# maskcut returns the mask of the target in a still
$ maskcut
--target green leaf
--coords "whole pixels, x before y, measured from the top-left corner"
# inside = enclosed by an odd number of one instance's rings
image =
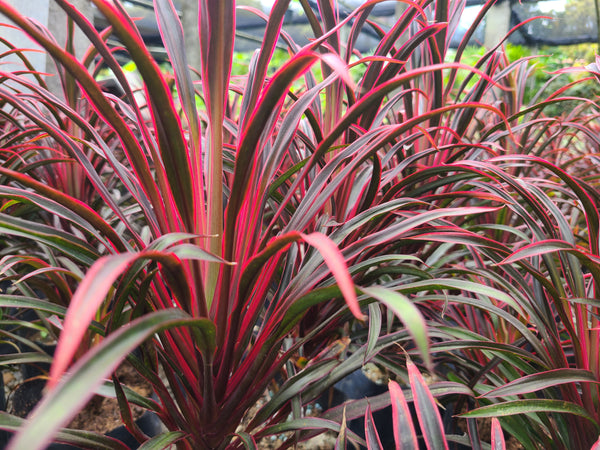
[[[56,228],[5,214],[0,212],[0,234],[5,234],[22,237],[28,239],[44,244],[61,252],[78,262],[88,266],[92,264],[99,256],[97,251],[85,241],[73,235]]]
[[[184,243],[172,247],[168,250],[179,258],[183,260],[197,260],[208,261],[231,265],[235,265],[237,263],[228,262],[221,258],[211,253],[204,250],[196,245]]]
[[[67,311],[65,307],[51,303],[47,301],[34,298],[15,295],[4,294],[0,294],[0,307],[8,307],[32,309],[56,315],[61,318],[65,316]],[[104,327],[96,321],[91,321],[91,329],[96,333],[103,335],[104,333]]]
[[[285,314],[279,323],[279,328],[277,331],[277,336],[281,337],[288,333],[304,316],[304,313],[311,307],[341,296],[340,290],[338,286],[329,286],[322,288],[314,289],[294,302],[285,312]]]
[[[485,398],[518,395],[529,393],[555,386],[567,383],[586,382],[599,383],[593,374],[588,370],[564,368],[566,369],[558,369],[537,373],[520,378],[488,392],[481,396]]]
[[[51,303],[45,300],[41,300],[36,298],[5,294],[0,294],[0,307],[11,307],[32,309],[42,311],[62,317],[66,314],[67,309],[65,307]]]
[[[257,450],[257,448],[256,444],[254,440],[250,434],[245,432],[239,432],[234,435],[235,436],[239,437],[242,442],[247,450]]]
[[[328,430],[336,432],[336,433],[340,431],[340,425],[337,423],[329,420],[313,417],[307,417],[303,418],[290,420],[267,428],[260,435],[271,435],[300,430]]]
[[[516,414],[545,413],[564,413],[576,415],[584,418],[590,421],[597,429],[600,433],[600,427],[594,418],[590,415],[586,409],[579,405],[567,401],[546,399],[524,399],[513,401],[500,403],[481,407],[460,415],[460,417],[471,418],[487,418],[509,416]]]
[[[207,361],[211,361],[216,348],[216,326],[210,319],[200,318],[191,330],[196,338],[195,342],[203,356]]]
[[[165,449],[170,448],[171,445],[176,444],[179,440],[183,439],[186,435],[185,433],[178,431],[173,431],[171,432],[163,433],[148,440],[138,447],[138,450],[161,450]]]
[[[134,390],[126,386],[122,386],[123,392],[127,401],[151,411],[157,412],[159,411],[159,407],[155,401],[138,393]],[[115,386],[112,381],[105,381],[95,390],[95,394],[109,398],[116,398],[116,393]]]
[[[428,367],[432,368],[432,362],[430,352],[430,347],[427,328],[425,321],[418,308],[405,296],[394,291],[380,287],[371,287],[369,288],[358,288],[365,294],[379,301],[392,311],[402,322],[414,340],[421,357]]]
[[[9,199],[15,199],[21,202],[34,204],[56,216],[64,218],[70,221],[78,227],[88,232],[109,248],[110,247],[105,238],[108,237],[114,245],[122,251],[126,251],[127,247],[122,241],[117,232],[109,225],[91,208],[85,204],[76,200],[61,192],[59,192],[44,184],[31,180],[25,184],[32,185],[41,192],[42,195],[23,189],[17,189],[10,186],[0,186],[0,196]],[[28,179],[24,174],[19,174],[4,168],[0,168],[1,173],[22,182]],[[65,205],[58,203],[52,200],[52,197],[58,197]],[[99,228],[100,232],[96,231],[95,227]],[[87,221],[92,219],[92,223]]]
[[[377,303],[370,303],[369,306],[369,312],[367,348],[363,362],[363,365],[370,360],[376,353],[374,350],[379,336],[381,331],[382,321],[382,316],[380,308]]]
[[[0,355],[0,366],[7,365],[21,364],[36,363],[52,363],[52,356],[39,352],[26,352],[24,353],[6,354]]]
[[[524,247],[503,260],[500,264],[510,264],[530,257],[543,255],[549,253],[563,250],[573,252],[578,252],[578,250],[570,243],[564,241],[552,239],[545,240],[533,243]]]
[[[426,280],[407,284],[402,287],[403,292],[412,292],[422,290],[425,288],[428,290],[443,289],[451,289],[470,292],[499,300],[509,305],[520,314],[524,316],[526,315],[522,307],[513,297],[498,289],[478,283],[462,279],[452,279],[438,278],[436,279]]]
[[[306,392],[308,388],[320,382],[339,364],[338,360],[328,360],[320,361],[312,365],[308,366],[286,382],[261,409],[256,415],[254,419],[260,423],[269,417],[283,405],[295,396]]]

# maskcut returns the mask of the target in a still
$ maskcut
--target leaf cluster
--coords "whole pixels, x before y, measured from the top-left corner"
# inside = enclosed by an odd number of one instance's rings
[[[489,1],[451,58],[448,49],[465,1],[408,1],[391,29],[380,26],[369,15],[379,0],[369,0],[346,16],[334,1],[299,1],[314,34],[304,47],[294,42],[281,25],[290,1],[278,0],[267,18],[263,46],[252,55],[245,72],[234,72],[235,1],[199,1],[201,66],[195,75],[188,66],[181,23],[171,0],[155,0],[156,17],[172,69],[165,72],[152,58],[127,11],[117,1],[91,0],[111,27],[100,33],[66,0],[56,0],[72,25],[81,29],[93,44],[79,60],[36,24],[0,0],[0,10],[42,47],[59,67],[64,92],[52,93],[19,48],[24,70],[0,73],[0,225],[2,244],[0,305],[10,318],[16,308],[36,311],[35,324],[58,339],[45,395],[30,422],[2,413],[0,427],[18,431],[10,448],[42,448],[53,439],[87,448],[121,448],[116,440],[96,434],[62,429],[94,393],[117,396],[125,425],[148,448],[255,448],[260,439],[289,431],[284,448],[329,429],[336,432],[339,449],[348,441],[376,448],[383,446],[371,413],[391,406],[397,445],[413,449],[421,439],[428,448],[448,448],[455,443],[503,448],[505,431],[527,448],[586,448],[597,440],[600,369],[597,285],[600,275],[598,176],[589,166],[596,163],[598,107],[589,99],[571,94],[584,79],[530,95],[528,80],[535,74],[528,57],[511,61],[500,43],[468,65],[462,62],[468,39],[494,2]],[[345,377],[371,362],[389,378],[389,393],[326,407],[318,417],[306,417],[306,410]],[[135,396],[110,375],[125,357],[153,387],[156,400]],[[156,412],[169,432],[149,440],[131,419],[130,403]],[[381,38],[371,55],[360,55],[354,45],[366,26]],[[48,360],[29,338],[4,327],[1,334],[27,344],[40,360]],[[122,69],[115,57],[115,51],[128,53],[138,73]],[[476,419],[492,417],[492,437],[482,436]],[[366,420],[363,438],[347,425],[360,416]],[[110,89],[95,76],[102,71],[113,73],[115,83]],[[285,63],[273,63],[276,47],[287,46]],[[250,419],[247,412],[267,393],[268,399]],[[113,34],[123,47],[106,44]],[[457,427],[465,420],[467,436]]]

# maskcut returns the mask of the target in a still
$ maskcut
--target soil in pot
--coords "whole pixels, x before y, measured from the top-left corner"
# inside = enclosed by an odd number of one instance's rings
[[[113,398],[107,398],[95,396],[88,404],[71,422],[68,426],[68,428],[78,429],[97,432],[105,434],[118,427],[122,424],[120,412],[117,400]],[[120,382],[145,397],[149,397],[152,392],[150,385],[132,368],[130,364],[124,362],[117,371],[117,376]],[[139,419],[146,410],[135,405],[131,405],[132,413],[134,419]]]

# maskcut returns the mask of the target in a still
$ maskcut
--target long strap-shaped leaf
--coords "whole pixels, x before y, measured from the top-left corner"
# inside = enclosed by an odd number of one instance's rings
[[[192,177],[194,197],[195,229],[190,231],[201,233],[206,232],[205,227],[204,182],[202,156],[201,132],[198,113],[196,106],[196,95],[186,52],[182,24],[171,0],[155,0],[154,4],[160,32],[171,63],[174,71],[174,75],[181,104],[186,117],[190,135],[189,141],[190,155],[190,161],[192,165]]]
[[[428,450],[448,450],[448,444],[446,440],[442,422],[437,405],[434,398],[421,374],[415,364],[408,360],[407,365],[411,388],[414,396],[415,407],[425,442]]]
[[[112,5],[105,0],[91,0],[94,4],[106,18],[112,26],[117,35],[129,52],[144,81],[160,149],[162,163],[168,179],[170,192],[163,192],[163,196],[168,194],[176,205],[184,225],[188,231],[193,231],[194,216],[193,212],[192,195],[192,187],[189,158],[187,148],[178,114],[175,109],[172,95],[158,66],[148,50],[131,19],[116,4]],[[165,203],[169,203],[171,199],[165,199]]]
[[[502,430],[500,423],[498,419],[494,417],[492,420],[491,443],[492,450],[505,450],[506,448],[505,442]]]
[[[582,382],[599,383],[590,371],[579,369],[561,368],[529,375],[512,381],[504,385],[494,389],[481,396],[486,398],[519,395],[538,391],[562,384],[569,383]]]
[[[255,107],[262,87],[267,75],[267,69],[271,58],[276,47],[285,15],[288,10],[290,0],[279,0],[274,5],[269,15],[264,37],[258,57],[256,68],[252,81],[252,85],[248,95],[245,95],[243,100],[245,105],[243,109],[251,114]],[[243,129],[245,125],[245,120],[250,116],[244,116],[240,128]]]
[[[145,157],[141,152],[137,140],[132,131],[105,97],[100,87],[84,67],[71,55],[45,36],[33,23],[11,6],[4,2],[0,1],[0,12],[8,17],[20,27],[39,44],[75,78],[82,87],[82,91],[95,108],[115,130],[131,158],[136,172],[153,203],[156,210],[162,212],[157,214],[159,221],[164,215],[164,205],[160,199],[148,165]],[[97,3],[101,0],[93,0]]]
[[[517,414],[556,413],[563,413],[576,415],[584,418],[590,421],[590,425],[600,432],[600,425],[596,420],[586,409],[579,405],[568,401],[548,399],[523,399],[512,401],[488,405],[470,411],[461,415],[461,417],[488,418],[510,416]]]
[[[207,217],[208,227],[207,234],[214,235],[220,238],[209,240],[209,248],[215,255],[222,256],[223,214],[223,120],[225,114],[235,35],[235,0],[201,0],[199,11],[203,91],[209,119],[207,188]],[[205,292],[209,309],[217,282],[219,266],[210,263],[205,286]]]
[[[397,450],[409,450],[418,448],[418,442],[414,425],[408,403],[399,385],[394,381],[390,379],[388,386],[391,398],[392,413],[394,438]]]
[[[369,288],[360,288],[364,293],[376,299],[383,304],[401,320],[412,337],[420,353],[428,368],[432,368],[432,364],[429,346],[429,341],[426,323],[419,310],[408,298],[401,294],[378,286],[374,286]]]
[[[373,417],[371,409],[368,404],[365,415],[365,433],[367,445],[367,450],[378,450],[383,448]]]
[[[34,202],[38,201],[40,205],[52,203],[47,199],[51,199],[65,207],[65,213],[73,213],[70,219],[77,223],[78,216],[83,226],[88,222],[102,232],[119,251],[127,251],[127,245],[113,228],[104,221],[102,217],[86,204],[75,199],[47,185],[25,175],[21,173],[0,167],[0,174],[23,183],[26,186],[36,189],[42,195],[36,196],[35,194],[25,191],[20,193],[15,189],[15,194],[19,193],[24,197]],[[0,196],[8,196],[9,188],[0,189]],[[53,212],[58,213],[55,209]]]
[[[126,450],[130,447],[125,446],[122,442],[117,439],[106,436],[98,433],[81,430],[76,430],[64,429],[56,433],[55,441],[73,446],[72,448],[83,448],[87,449],[92,448],[98,450]],[[27,420],[22,418],[11,415],[3,411],[0,411],[0,428],[9,431],[17,431],[21,429],[27,424]]]

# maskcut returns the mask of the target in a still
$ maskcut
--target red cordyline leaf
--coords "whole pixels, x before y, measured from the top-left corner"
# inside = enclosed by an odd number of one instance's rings
[[[114,371],[123,358],[151,336],[163,330],[184,326],[196,327],[202,333],[204,328],[210,332],[211,322],[207,319],[193,319],[181,311],[173,308],[169,310],[156,311],[132,321],[107,338],[103,343],[89,352],[77,362],[72,373],[62,379],[58,385],[44,396],[25,425],[14,436],[8,446],[10,450],[29,449],[42,449],[46,448],[58,430],[69,422],[94,394],[96,389],[107,375]],[[122,448],[117,440],[112,446],[102,448]]]
[[[506,449],[504,437],[502,429],[500,423],[496,417],[492,418],[491,441],[491,446],[492,450],[504,450]]]
[[[600,81],[600,55],[595,55],[595,61],[585,66],[566,67],[549,73],[553,74],[574,73],[586,72],[590,73],[594,76],[597,81]]]
[[[390,380],[388,384],[391,400],[394,437],[397,450],[410,450],[418,448],[418,442],[410,410],[408,404],[400,386],[395,381]]]
[[[188,230],[193,230],[193,206],[190,198],[194,198],[191,191],[192,185],[189,158],[179,117],[175,110],[172,96],[158,65],[149,52],[131,19],[127,15],[119,3],[112,4],[103,0],[91,0],[102,13],[113,27],[116,33],[124,44],[143,78],[148,95],[149,104],[158,142],[163,165],[169,184],[169,199],[167,203],[177,205],[177,210],[174,214],[179,213]]]
[[[50,370],[48,385],[49,390],[54,388],[67,368],[93,318],[116,279],[131,262],[140,255],[132,253],[108,256],[99,259],[90,269],[72,298],[70,306],[67,311],[64,322],[64,330],[57,344],[53,363]]]
[[[426,445],[429,450],[448,449],[448,444],[446,440],[443,425],[436,402],[426,382],[415,364],[408,360],[407,366],[411,388],[414,396],[414,402],[417,415]]]
[[[122,251],[126,250],[126,246],[123,244],[121,236],[110,226],[106,222],[96,211],[83,202],[76,199],[30,177],[17,171],[11,170],[0,166],[0,174],[20,182],[34,189],[44,197],[47,197],[68,208],[80,216],[102,232],[116,249]]]
[[[204,196],[198,193],[204,192],[204,180],[202,152],[202,142],[199,117],[195,101],[195,91],[185,49],[183,28],[172,0],[154,0],[154,4],[158,26],[166,50],[174,72],[174,78],[177,85],[177,91],[189,129],[189,136],[190,162],[193,174],[192,178],[194,199],[197,203],[194,207],[195,213],[195,231],[199,233],[206,233]]]
[[[203,90],[208,117],[207,131],[208,145],[206,152],[208,158],[206,179],[207,207],[207,234],[223,236],[223,120],[225,116],[235,36],[235,0],[203,0],[198,3],[202,78]],[[211,263],[207,269],[205,291],[209,308],[217,284],[218,266]],[[209,250],[220,257],[223,250],[221,239],[209,240]]]
[[[556,239],[547,239],[529,244],[520,249],[499,263],[500,264],[510,264],[521,260],[527,258],[535,256],[540,256],[549,253],[560,251],[566,251],[598,263],[600,263],[600,258],[590,254],[579,248],[565,241]]]
[[[53,388],[66,370],[74,355],[88,327],[116,279],[120,276],[129,264],[140,258],[148,257],[150,253],[126,253],[102,257],[94,263],[79,286],[72,299],[64,321],[64,330],[58,343],[54,360],[50,373],[49,388]],[[314,233],[307,235],[299,233],[299,237],[319,251],[334,277],[352,313],[360,320],[366,320],[360,309],[353,282],[341,252],[332,240],[320,233]]]
[[[245,111],[252,111],[255,107],[262,86],[267,76],[267,70],[278,41],[279,37],[282,33],[282,27],[286,12],[288,11],[290,0],[280,0],[274,4],[268,16],[254,8],[248,7],[241,5],[236,8],[250,11],[267,22],[263,39],[259,53],[251,88],[244,96],[244,102],[247,105],[242,109]],[[250,117],[244,113],[240,127],[241,130],[245,127],[245,120]],[[286,41],[285,33],[283,33]]]
[[[599,439],[594,443],[590,449],[591,450],[600,450],[600,436]]]
[[[320,233],[315,232],[309,235],[301,234],[302,239],[306,242],[319,250],[327,265],[331,271],[350,310],[355,317],[360,320],[365,320],[366,316],[361,312],[353,282],[350,275],[342,253],[332,240]]]
[[[132,131],[106,98],[98,84],[88,72],[70,53],[65,51],[53,41],[49,39],[29,20],[5,2],[0,2],[0,10],[27,33],[30,37],[43,47],[49,53],[81,84],[83,94],[90,101],[90,105],[114,128],[128,155],[135,162],[136,172],[153,201],[153,206],[158,211],[163,211],[163,215],[157,213],[157,217],[161,218],[165,216],[162,203],[158,201],[158,192],[152,179],[150,169],[147,165],[136,138]],[[65,0],[55,0],[71,15],[75,11],[70,3],[66,3]],[[95,5],[106,5],[106,1]],[[79,18],[72,15],[74,21]],[[96,2],[101,0],[91,0]]]
[[[367,446],[367,450],[378,450],[383,448],[380,438],[375,425],[370,405],[367,405],[365,416],[365,434]]]
[[[52,276],[53,274],[64,273],[70,274],[73,273],[69,270],[64,268],[56,267],[49,266],[28,272],[16,281],[16,283],[21,283],[31,278],[44,274],[50,274],[47,276]]]
[[[352,90],[356,90],[356,86],[354,81],[350,73],[349,73],[347,64],[335,53],[327,53],[320,56],[320,59],[326,63]]]
[[[595,203],[591,198],[589,194],[579,182],[568,174],[561,168],[541,158],[529,155],[515,155],[510,157],[511,160],[533,162],[546,168],[556,175],[577,195],[578,199],[582,204],[586,213],[585,218],[590,236],[590,249],[592,253],[597,254],[600,252],[598,241],[598,235],[600,232],[598,223],[600,219]]]
[[[275,112],[279,110],[285,98],[285,94],[296,79],[308,71],[313,64],[320,59],[331,65],[333,69],[345,80],[351,81],[345,63],[338,61],[338,57],[322,55],[309,50],[302,50],[281,67],[271,79],[263,91],[250,118],[244,121],[245,126],[240,135],[238,147],[231,195],[227,208],[226,230],[230,231],[226,234],[225,253],[225,258],[233,260],[234,235],[230,236],[231,231],[236,229],[236,223],[240,217],[245,217],[239,213],[243,208],[243,203],[246,198],[252,198],[254,193],[247,190],[255,174],[255,156],[258,151],[261,133],[265,133],[265,127],[273,121],[269,120]]]

